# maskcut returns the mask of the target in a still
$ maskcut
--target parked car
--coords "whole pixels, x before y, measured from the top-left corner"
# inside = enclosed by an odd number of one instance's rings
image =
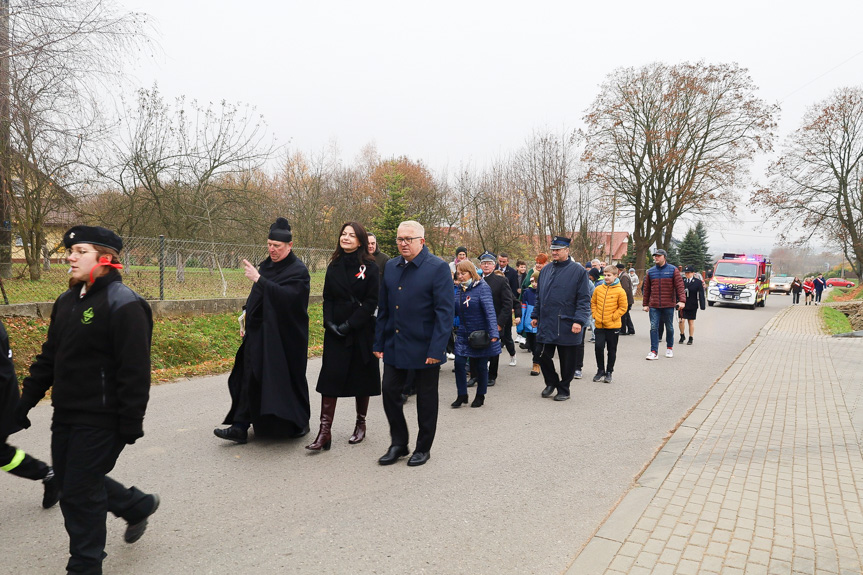
[[[769,285],[769,293],[780,292],[790,295],[791,289],[791,284],[793,281],[793,276],[780,275],[776,276],[772,276]]]
[[[853,288],[856,284],[853,282],[845,279],[839,278],[830,278],[826,280],[826,285],[829,287],[840,287]]]

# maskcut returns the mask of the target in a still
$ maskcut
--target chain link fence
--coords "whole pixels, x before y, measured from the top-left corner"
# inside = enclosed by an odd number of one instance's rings
[[[147,299],[201,299],[247,297],[252,283],[243,274],[242,259],[258,264],[267,257],[266,245],[216,243],[188,240],[175,240],[164,238],[123,237],[124,248],[121,256],[123,267],[123,282]],[[62,254],[44,257],[39,268],[39,280],[31,279],[31,271],[27,263],[13,260],[11,278],[3,279],[0,303],[11,304],[54,301],[68,286],[68,266]],[[325,269],[332,251],[320,248],[305,248],[295,246],[293,251],[307,266],[311,275],[311,294],[318,294],[322,292]]]

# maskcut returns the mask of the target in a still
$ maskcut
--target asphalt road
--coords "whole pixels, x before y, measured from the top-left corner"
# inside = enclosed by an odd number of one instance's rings
[[[389,445],[388,431],[379,396],[370,403],[368,440],[356,446],[347,444],[354,418],[352,400],[342,400],[335,415],[333,449],[316,455],[303,448],[314,436],[288,441],[252,441],[243,447],[213,437],[229,405],[225,375],[154,386],[145,424],[146,436],[125,450],[111,476],[162,496],[162,504],[143,539],[131,546],[122,541],[124,522],[109,515],[106,573],[202,574],[265,573],[425,573],[552,574],[564,572],[582,546],[678,422],[778,310],[792,302],[790,297],[772,294],[765,307],[752,310],[716,306],[699,313],[694,346],[675,345],[675,357],[649,362],[648,314],[635,309],[636,336],[621,337],[614,384],[592,383],[595,366],[592,344],[585,353],[585,379],[573,383],[571,401],[559,402],[541,398],[542,377],[529,377],[530,355],[519,349],[517,367],[510,368],[502,355],[499,380],[481,409],[448,407],[456,395],[450,361],[442,370],[440,419],[430,462],[414,469],[403,463],[383,468],[376,463]],[[0,476],[0,541],[3,569],[23,573],[62,573],[68,545],[59,508],[40,509],[41,485],[4,474]],[[31,412],[32,428],[9,439],[37,457],[48,458],[51,407],[43,403]],[[320,359],[308,364],[315,432],[320,398],[314,391]],[[415,401],[405,407],[415,438]]]

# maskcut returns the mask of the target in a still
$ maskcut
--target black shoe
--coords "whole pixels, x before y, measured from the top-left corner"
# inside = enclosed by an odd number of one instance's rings
[[[541,394],[543,398],[547,398],[551,396],[554,392],[556,388],[553,386],[549,385],[543,390]]]
[[[473,377],[469,379],[467,383],[467,387],[471,387],[475,386],[477,382],[477,378]]]
[[[682,344],[684,343],[686,339],[684,334],[681,333],[680,338],[678,343]]]
[[[496,383],[496,379],[489,379],[487,385],[487,387],[491,387],[495,385]]]
[[[605,375],[604,382],[607,383],[612,383],[613,378],[612,377],[612,372],[607,372]]]
[[[43,494],[42,507],[47,509],[55,505],[59,501],[60,495],[60,487],[59,482],[54,475],[53,468],[49,468],[48,475],[42,480],[44,492]]]
[[[408,395],[404,394],[401,394],[401,398],[402,404],[403,406],[408,400]]]
[[[137,523],[128,525],[124,535],[124,541],[130,544],[134,543],[141,538],[147,528],[148,518],[158,509],[160,502],[159,495],[153,494],[149,496],[153,498],[153,506],[151,510],[143,520]]]
[[[693,343],[693,337],[690,336],[687,342],[687,345],[692,345]]]
[[[519,348],[523,350],[527,350],[528,348],[527,344],[523,343],[520,343],[519,346]]]
[[[602,381],[605,376],[605,372],[603,371],[598,371],[594,377],[593,378],[593,382],[598,382]]]
[[[556,401],[564,401],[570,399],[570,394],[568,393],[559,392],[552,398]]]
[[[410,466],[419,466],[425,464],[430,458],[430,452],[423,452],[415,451],[408,460],[407,465]]]
[[[477,394],[471,404],[470,407],[475,408],[481,407],[484,403],[484,398],[485,396],[481,394]]]
[[[468,402],[468,395],[464,394],[466,395],[458,395],[456,400],[451,404],[451,407],[455,408],[459,408],[462,404],[467,404]]]
[[[232,427],[214,429],[214,435],[222,439],[233,441],[239,444],[247,444],[248,435],[248,431],[239,427],[231,426]]]
[[[291,435],[290,434],[290,438],[298,438],[303,437],[309,433],[310,432],[310,428],[308,424],[304,426],[304,428],[295,433]]]
[[[409,451],[407,446],[390,446],[386,454],[379,458],[379,465],[390,465],[396,463],[399,458],[409,455]]]

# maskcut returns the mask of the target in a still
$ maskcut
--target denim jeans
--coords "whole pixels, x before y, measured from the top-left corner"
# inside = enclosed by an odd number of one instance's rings
[[[650,327],[651,351],[658,351],[659,339],[658,333],[660,322],[664,324],[666,345],[669,349],[673,348],[675,334],[673,328],[674,308],[653,308],[649,308]]]
[[[470,365],[471,375],[477,379],[477,394],[484,395],[487,393],[487,386],[489,379],[489,357],[481,357],[471,358],[456,355],[455,360],[457,393],[460,395],[467,395],[468,391],[467,389],[466,366],[470,359]]]

